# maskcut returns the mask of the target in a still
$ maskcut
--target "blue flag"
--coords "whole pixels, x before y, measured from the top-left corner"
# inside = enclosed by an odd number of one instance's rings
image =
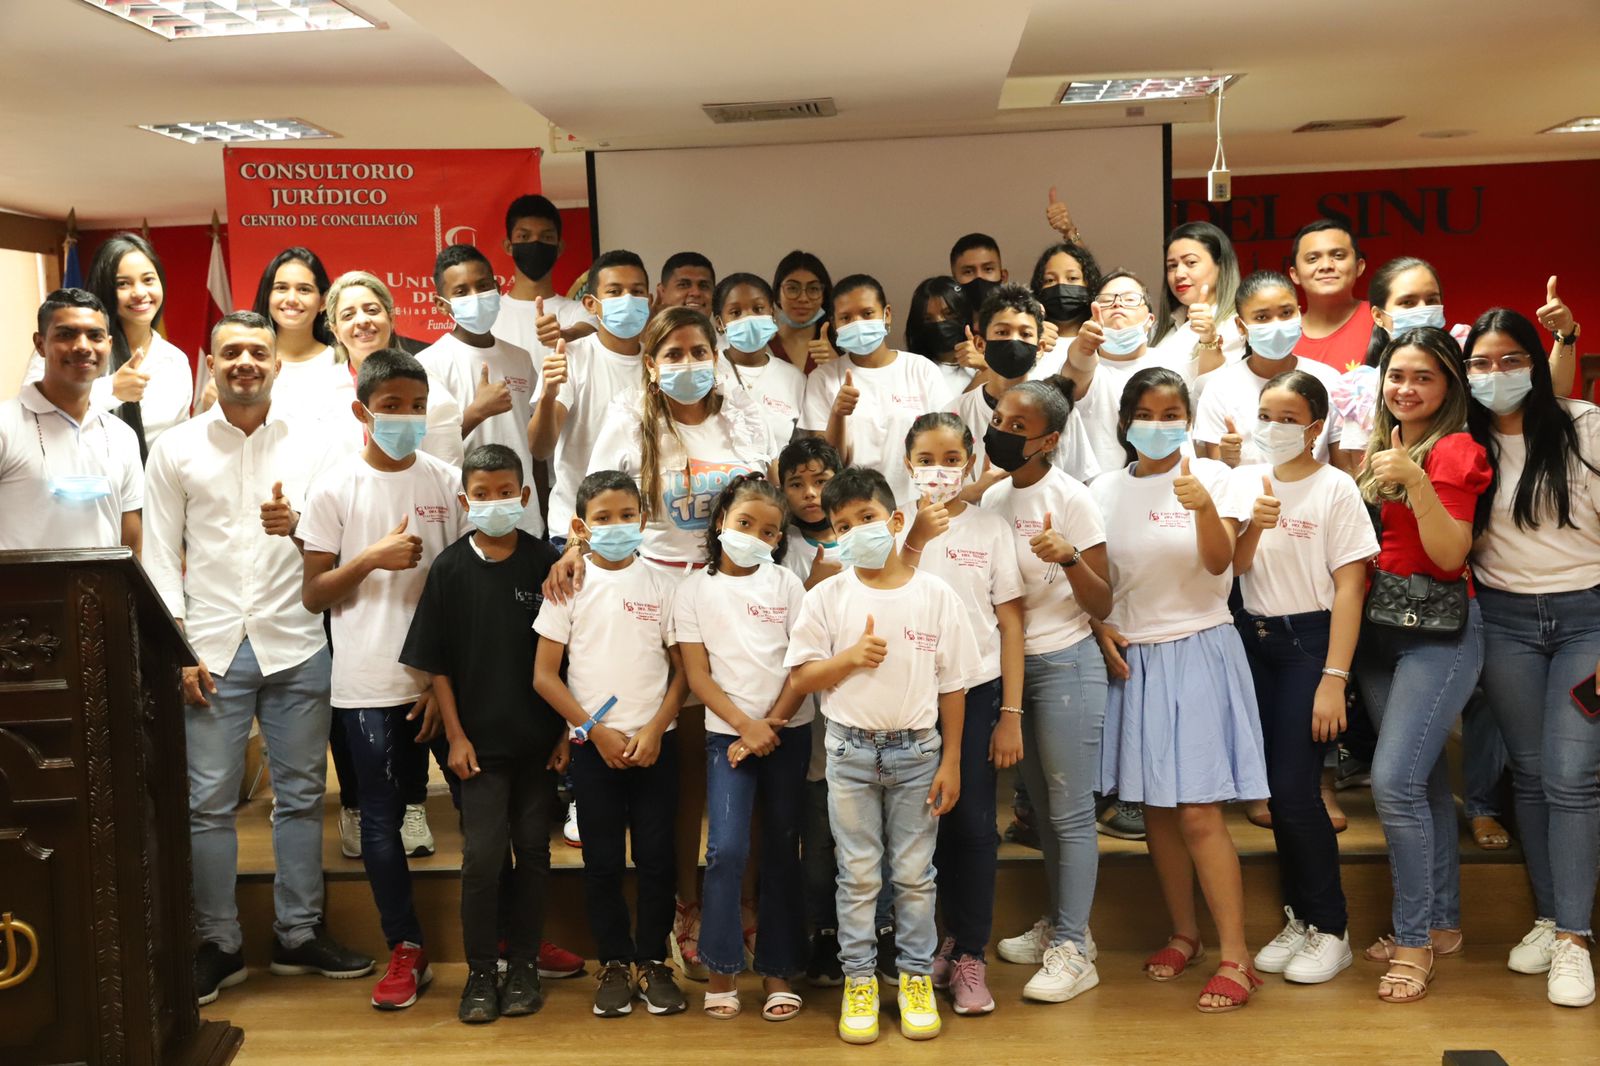
[[[83,276],[79,259],[76,240],[69,242],[66,249],[65,261],[62,282],[62,288],[83,288]]]

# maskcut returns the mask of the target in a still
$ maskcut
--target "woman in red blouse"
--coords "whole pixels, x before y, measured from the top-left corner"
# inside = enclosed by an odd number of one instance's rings
[[[1368,623],[1363,630],[1357,676],[1379,733],[1372,769],[1373,796],[1385,831],[1392,871],[1394,933],[1368,949],[1367,958],[1391,964],[1379,985],[1379,998],[1390,1003],[1415,1002],[1427,994],[1435,954],[1453,954],[1461,950],[1459,868],[1454,807],[1443,752],[1451,728],[1476,686],[1483,656],[1482,626],[1465,561],[1472,546],[1476,505],[1492,478],[1485,451],[1466,431],[1469,393],[1459,346],[1443,329],[1420,327],[1397,333],[1383,351],[1379,365],[1382,396],[1359,484],[1366,500],[1382,509],[1378,570],[1409,578],[1416,574],[1438,583],[1464,582],[1468,598],[1465,625],[1455,634],[1440,636]]]

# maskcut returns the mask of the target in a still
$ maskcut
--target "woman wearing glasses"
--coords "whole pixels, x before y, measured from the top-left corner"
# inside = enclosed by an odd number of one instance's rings
[[[827,312],[831,299],[832,282],[826,268],[817,256],[809,252],[793,250],[781,259],[774,274],[773,289],[777,295],[779,329],[777,339],[790,363],[808,375],[818,366],[837,358],[837,354],[829,342]]]

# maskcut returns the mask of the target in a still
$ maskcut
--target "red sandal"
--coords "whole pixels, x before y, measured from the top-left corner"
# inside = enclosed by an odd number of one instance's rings
[[[1204,958],[1204,949],[1198,939],[1175,933],[1170,936],[1169,941],[1179,941],[1189,946],[1192,952],[1187,955],[1169,944],[1148,957],[1143,964],[1144,973],[1152,980],[1162,982],[1174,980],[1182,974],[1190,963]],[[1167,976],[1159,976],[1151,972],[1152,967],[1161,966],[1169,968],[1174,972]]]
[[[1248,1004],[1254,991],[1264,983],[1251,968],[1235,962],[1223,961],[1219,963],[1219,972],[1212,976],[1200,993],[1200,1000],[1209,995],[1225,997],[1229,1002],[1222,1006],[1213,1006],[1197,1001],[1197,1009],[1203,1013],[1213,1014],[1228,1013],[1242,1008]],[[1221,968],[1229,968],[1243,975],[1246,983],[1242,984],[1220,973]]]

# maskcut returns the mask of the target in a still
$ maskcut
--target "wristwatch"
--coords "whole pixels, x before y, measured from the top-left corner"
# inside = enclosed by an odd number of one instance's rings
[[[585,743],[591,730],[598,725],[606,714],[617,703],[617,698],[613,695],[603,704],[599,710],[589,717],[587,721],[573,730],[572,742],[578,744]]]

